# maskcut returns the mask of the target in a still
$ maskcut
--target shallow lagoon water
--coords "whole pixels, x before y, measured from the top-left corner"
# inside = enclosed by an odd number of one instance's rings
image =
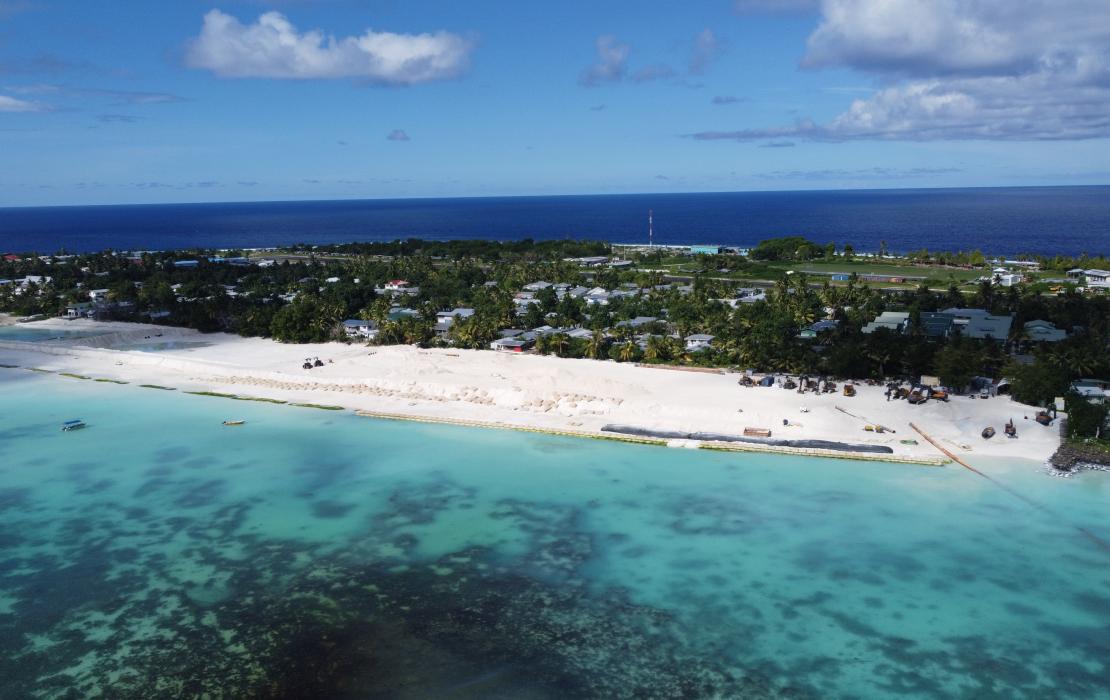
[[[1032,508],[964,469],[671,449],[512,432],[373,420],[338,412],[228,400],[0,368],[0,697],[294,696],[436,698],[675,697],[977,697],[1110,697],[1110,556],[1075,531],[1076,524],[1110,540],[1110,474],[1090,473],[1067,481],[1045,477],[1034,464],[991,465],[1001,480],[1060,515]],[[77,416],[89,422],[85,431],[61,433],[60,422]],[[245,418],[245,427],[223,427],[226,418]]]

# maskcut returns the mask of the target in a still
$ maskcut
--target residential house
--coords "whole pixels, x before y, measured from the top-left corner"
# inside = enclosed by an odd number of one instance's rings
[[[715,336],[707,334],[692,334],[684,337],[685,347],[688,352],[698,352],[703,351],[709,348]]]
[[[935,338],[945,338],[949,336],[954,325],[955,321],[955,317],[949,313],[929,312],[923,312],[919,314],[919,327],[924,334],[928,337]]]
[[[1110,381],[1097,379],[1077,379],[1072,384],[1072,388],[1075,392],[1093,402],[1104,402],[1110,399]]]
[[[536,281],[523,286],[523,290],[531,292],[537,292],[552,287],[552,283],[544,281]]]
[[[503,352],[523,352],[533,344],[531,341],[517,338],[500,338],[490,343],[490,349]]]
[[[909,312],[901,312],[887,311],[882,313],[874,320],[865,325],[860,331],[865,334],[871,334],[881,329],[885,329],[900,334],[904,333],[909,322]]]
[[[90,302],[78,302],[66,306],[64,315],[66,319],[86,318],[94,313],[93,309],[94,305]]]
[[[995,316],[984,310],[975,309],[948,308],[942,312],[954,316],[953,327],[959,331],[964,337],[1005,341],[1009,336],[1014,315]]]
[[[1050,322],[1042,320],[1033,320],[1024,324],[1023,329],[1023,335],[1029,342],[1058,342],[1067,338],[1067,331],[1058,328]]]
[[[88,292],[90,300],[94,302],[104,301],[107,297],[109,290],[107,289],[95,289]]]
[[[449,311],[442,311],[437,313],[434,330],[437,335],[446,335],[450,330],[456,320],[468,318],[474,315],[475,311],[473,308],[464,308],[460,307]]]
[[[1110,289],[1110,271],[1095,269],[1088,269],[1084,271],[1086,287],[1090,289]]]
[[[343,321],[344,332],[348,338],[358,338],[373,339],[377,337],[379,330],[376,322],[371,320],[351,319]]]

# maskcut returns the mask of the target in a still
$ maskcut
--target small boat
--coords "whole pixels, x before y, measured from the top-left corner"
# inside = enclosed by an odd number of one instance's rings
[[[1016,428],[1013,423],[1012,418],[1004,427],[1004,431],[1008,438],[1017,438],[1017,433]]]
[[[1050,425],[1052,421],[1050,414],[1046,411],[1041,411],[1036,414],[1035,419],[1039,424],[1046,426]]]
[[[913,390],[907,398],[908,402],[913,405],[921,404],[927,401],[928,397],[919,390]]]
[[[76,419],[64,422],[61,427],[61,431],[65,432],[82,429],[88,426],[83,420]]]
[[[856,388],[852,385],[846,384],[843,388],[843,395],[847,397],[854,397],[856,394]]]
[[[783,384],[783,388],[789,390],[796,389],[798,385],[791,379],[787,379]]]
[[[929,398],[933,400],[948,401],[949,399],[947,391],[941,388],[934,388],[929,391]]]
[[[240,426],[245,424],[247,422],[244,420],[226,420],[221,423],[225,426]]]
[[[989,426],[984,428],[981,434],[984,439],[988,439],[992,438],[995,434],[995,429]]]

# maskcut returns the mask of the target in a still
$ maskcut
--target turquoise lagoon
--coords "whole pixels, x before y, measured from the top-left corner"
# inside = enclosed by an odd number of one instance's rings
[[[856,698],[1110,698],[1110,556],[1074,530],[1078,524],[1110,540],[1110,474],[1090,473],[1069,480],[1049,479],[1033,463],[992,465],[1000,480],[1060,515],[1035,509],[965,469],[672,449],[513,432],[374,420],[339,412],[229,400],[0,368],[0,697],[288,697],[483,698],[651,697]],[[59,423],[76,416],[89,422],[85,431],[61,433]],[[241,428],[220,425],[228,417],[247,420]]]

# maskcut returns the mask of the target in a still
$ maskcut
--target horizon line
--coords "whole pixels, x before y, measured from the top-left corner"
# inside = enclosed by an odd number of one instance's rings
[[[402,201],[558,198],[565,197],[630,197],[752,194],[829,193],[852,192],[901,192],[924,191],[1066,189],[1082,189],[1110,187],[1110,182],[1094,184],[997,185],[918,187],[859,187],[788,189],[734,190],[605,193],[595,192],[571,192],[551,194],[432,195],[422,195],[387,197],[338,197],[295,199],[220,200],[177,202],[119,202],[90,204],[0,205],[0,210],[111,207],[235,205],[233,204],[281,204],[347,202]]]

